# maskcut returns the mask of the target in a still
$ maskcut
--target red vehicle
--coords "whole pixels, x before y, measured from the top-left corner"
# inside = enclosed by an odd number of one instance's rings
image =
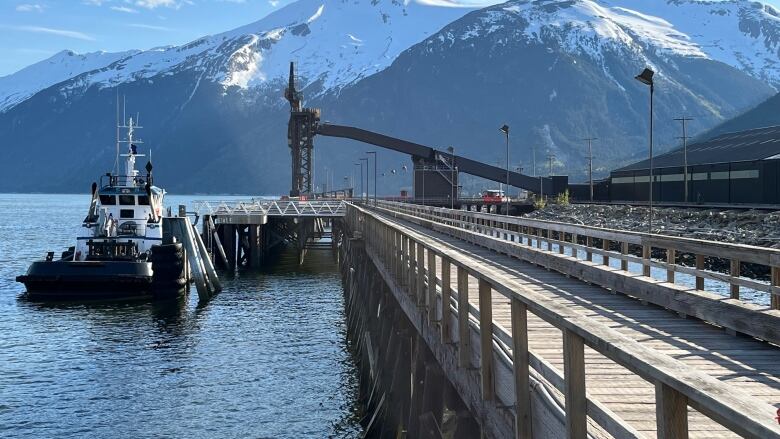
[[[508,197],[505,196],[504,191],[500,190],[485,190],[482,195],[483,202],[488,203],[500,203],[508,201]]]

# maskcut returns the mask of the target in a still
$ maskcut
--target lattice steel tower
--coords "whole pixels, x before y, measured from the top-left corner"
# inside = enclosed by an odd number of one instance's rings
[[[320,118],[320,109],[302,108],[303,94],[296,89],[295,79],[295,66],[291,61],[288,87],[285,90],[285,98],[290,102],[290,117],[288,125],[288,144],[291,150],[292,162],[292,180],[290,196],[309,195],[313,193],[313,140]]]

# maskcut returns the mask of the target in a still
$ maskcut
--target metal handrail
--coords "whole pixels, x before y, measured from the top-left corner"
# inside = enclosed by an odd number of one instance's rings
[[[285,217],[290,216],[301,216],[322,217],[345,216],[347,200],[273,200],[251,199],[249,200],[233,200],[229,201],[221,200],[214,201],[198,200],[193,202],[195,212],[199,215],[256,215]]]

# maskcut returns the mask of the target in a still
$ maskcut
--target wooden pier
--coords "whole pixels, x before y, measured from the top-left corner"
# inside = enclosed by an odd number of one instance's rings
[[[776,298],[780,290],[780,250],[752,247],[564,224],[505,216],[380,201],[376,206],[348,205],[338,241],[359,239],[381,278],[477,422],[484,437],[550,438],[623,437],[687,438],[738,437],[765,438],[780,437],[777,414],[780,403],[780,315]],[[744,263],[765,266],[772,275],[768,283],[739,275]],[[713,258],[733,261],[728,274],[705,269],[705,261]],[[752,297],[763,295],[766,305],[744,302],[742,294],[749,290]],[[677,258],[681,253],[694,254],[695,266],[682,265]],[[726,295],[709,291],[715,282],[725,285]],[[664,249],[666,261],[653,259],[657,249]]]
[[[248,200],[214,201],[198,201],[194,202],[196,213],[203,217],[202,233],[206,246],[214,256],[215,261],[223,269],[234,270],[238,267],[259,268],[265,264],[270,254],[281,245],[292,245],[298,252],[299,262],[302,263],[308,250],[318,247],[316,241],[326,237],[326,229],[330,227],[334,218],[342,218],[346,212],[347,202],[343,200],[276,200],[252,199]]]

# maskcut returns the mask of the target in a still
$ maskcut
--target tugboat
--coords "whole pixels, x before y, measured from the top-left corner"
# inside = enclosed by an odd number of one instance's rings
[[[163,216],[165,191],[153,185],[151,160],[146,163],[146,177],[142,176],[135,168],[136,159],[146,155],[138,154],[137,146],[143,142],[134,139],[134,131],[139,127],[131,117],[128,124],[117,127],[127,129],[127,140],[117,140],[116,172],[121,158],[124,163],[124,174],[108,173],[100,177],[100,185],[93,182],[91,203],[75,245],[62,253],[60,259],[54,259],[54,252],[48,252],[45,260],[33,262],[26,275],[19,276],[15,279],[25,285],[27,298],[34,300],[119,299],[150,297],[174,297],[183,293],[187,284],[186,256],[181,243],[173,242],[170,232],[165,234]],[[127,154],[118,154],[122,143],[128,144]]]

